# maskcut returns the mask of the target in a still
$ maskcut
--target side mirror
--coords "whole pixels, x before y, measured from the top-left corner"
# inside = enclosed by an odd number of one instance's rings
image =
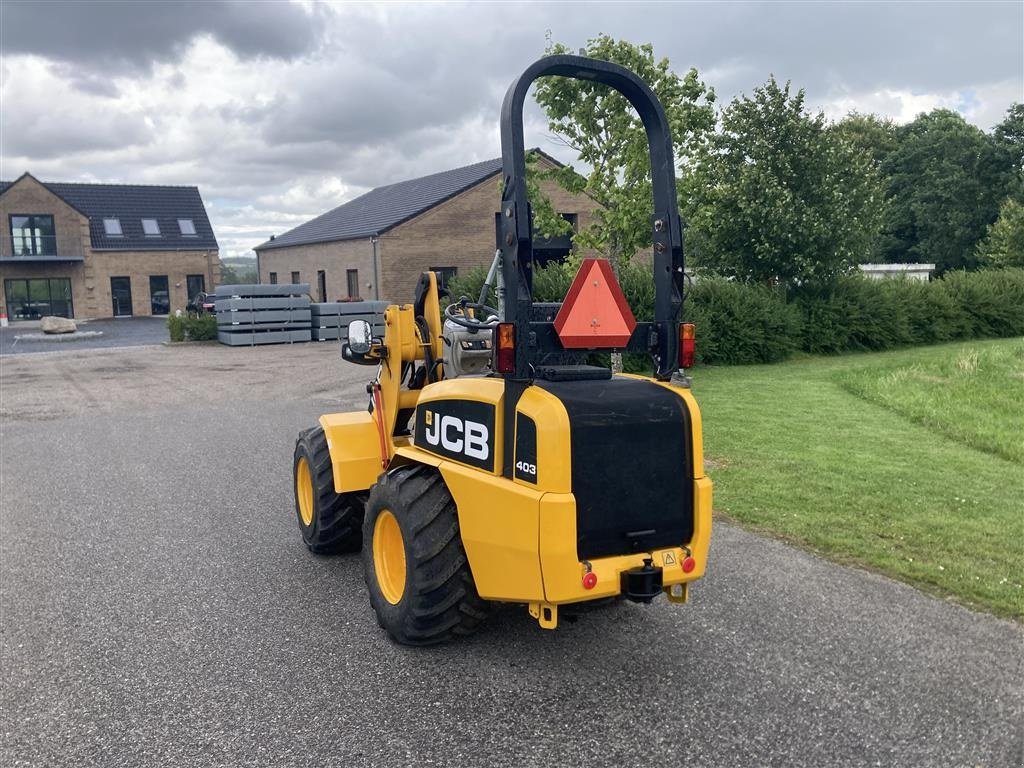
[[[370,324],[364,320],[354,320],[348,326],[348,343],[349,347],[353,353],[362,355],[366,353],[370,350],[372,338],[372,330]]]

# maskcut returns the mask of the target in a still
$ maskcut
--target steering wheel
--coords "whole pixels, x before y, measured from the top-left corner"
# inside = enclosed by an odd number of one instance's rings
[[[450,303],[445,309],[445,317],[455,324],[473,331],[494,328],[498,322],[498,309],[482,304],[470,302],[468,298],[464,296],[459,301]],[[470,316],[466,311],[470,309],[474,311],[474,315]]]

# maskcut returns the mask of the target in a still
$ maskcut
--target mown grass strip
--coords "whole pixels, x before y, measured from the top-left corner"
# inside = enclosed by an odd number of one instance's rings
[[[1024,472],[1019,462],[971,446],[988,439],[1003,447],[1014,445],[1013,423],[999,427],[1012,403],[997,393],[999,366],[981,361],[1013,359],[1022,340],[1014,339],[831,358],[815,358],[768,366],[698,368],[694,387],[704,415],[705,447],[715,485],[715,510],[748,526],[772,533],[841,561],[869,567],[929,590],[1005,616],[1024,617]],[[921,370],[957,364],[967,346],[978,353],[977,376],[956,384],[963,390],[945,424],[971,421],[978,425],[951,439],[946,428],[925,426],[847,390],[850,380],[866,387],[872,376],[858,372],[875,367],[875,380],[890,370],[917,366]],[[904,394],[895,386],[891,398],[900,402],[939,401],[938,396]],[[937,411],[952,406],[939,404],[930,407]]]

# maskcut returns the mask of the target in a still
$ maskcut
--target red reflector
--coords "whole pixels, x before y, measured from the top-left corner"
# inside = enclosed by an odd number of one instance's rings
[[[509,374],[515,371],[515,325],[511,323],[498,323],[495,333],[496,340],[494,345],[495,353],[495,369],[498,373]]]
[[[696,560],[692,557],[686,557],[682,563],[682,569],[685,573],[689,573],[693,571],[696,566]]]
[[[577,348],[587,349],[623,347],[627,345],[636,326],[636,321],[609,262],[605,260],[591,258],[583,261],[554,320],[554,327],[563,346],[568,349]]]
[[[596,585],[598,580],[596,574],[592,572],[587,572],[583,577],[582,582],[584,589],[593,589]]]
[[[679,367],[685,369],[691,368],[694,364],[695,350],[695,326],[691,323],[684,323],[679,325]]]

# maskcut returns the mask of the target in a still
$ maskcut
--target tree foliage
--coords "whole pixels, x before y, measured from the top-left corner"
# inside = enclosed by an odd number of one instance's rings
[[[805,112],[804,92],[779,83],[772,77],[749,97],[736,98],[721,114],[721,127],[702,150],[699,164],[685,181],[691,201],[688,207],[692,239],[697,245],[699,264],[731,277],[791,285],[799,283],[825,283],[848,271],[874,251],[884,194],[871,155],[837,132],[828,130],[824,115]]]
[[[993,137],[999,150],[1004,153],[1011,168],[1019,175],[1024,173],[1024,103],[1013,103],[1007,111],[1007,115],[1001,123],[994,128]]]
[[[651,244],[650,219],[653,208],[649,156],[646,135],[638,115],[622,95],[604,85],[561,77],[541,78],[536,85],[535,98],[547,116],[549,130],[566,145],[579,153],[580,171],[571,166],[550,170],[535,169],[535,175],[553,178],[567,191],[587,194],[600,204],[591,225],[579,232],[574,240],[576,249],[593,249],[615,260],[627,260],[639,250]],[[715,128],[714,92],[703,84],[694,68],[681,77],[672,70],[667,58],[656,59],[652,45],[636,45],[601,35],[587,42],[585,56],[621,64],[642,78],[657,95],[665,109],[672,132],[677,163],[685,167]],[[557,233],[559,222],[549,223],[546,217],[554,211],[541,211],[535,202],[535,226],[546,234]],[[547,54],[573,53],[567,46],[549,41]]]
[[[977,256],[980,263],[987,266],[1004,267],[1024,267],[1024,205],[1013,198],[1006,198],[1000,208],[999,218],[988,228],[986,236],[978,246]]]
[[[834,134],[868,155],[876,169],[880,169],[884,162],[898,146],[898,128],[893,120],[872,114],[865,114],[854,111],[828,128]]]
[[[936,108],[899,129],[899,144],[882,165],[888,184],[888,213],[884,230],[883,253],[888,262],[934,262],[940,271],[978,266],[974,249],[998,214],[999,203],[1007,193],[1013,177],[1007,154],[1000,152],[995,141],[956,112]]]

